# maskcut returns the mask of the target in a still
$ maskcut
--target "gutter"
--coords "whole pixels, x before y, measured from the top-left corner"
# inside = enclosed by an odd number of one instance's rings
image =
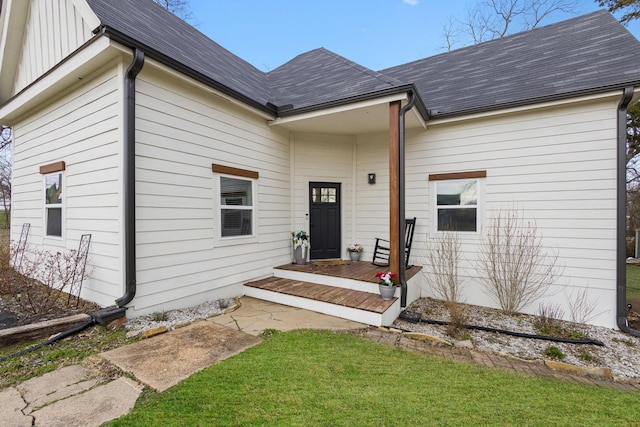
[[[627,135],[627,108],[634,94],[634,88],[631,86],[624,89],[622,98],[618,106],[617,117],[617,218],[616,225],[617,243],[616,250],[617,256],[616,263],[617,289],[616,298],[617,326],[624,332],[640,338],[640,332],[629,327],[626,315],[626,311],[627,307],[626,302],[626,157]]]
[[[406,232],[405,203],[405,115],[415,105],[417,96],[414,91],[408,91],[409,101],[400,111],[399,116],[399,206],[399,232],[400,264],[399,279],[401,286],[401,307],[406,307],[407,301],[407,293],[408,287],[406,279],[406,265],[405,236]]]
[[[114,302],[119,309],[132,301],[136,293],[136,238],[135,209],[136,205],[135,186],[135,80],[144,65],[145,53],[136,47],[134,54],[134,58],[126,72],[124,89],[125,93],[124,114],[124,156],[125,160],[124,173],[124,225],[125,247],[125,294]]]

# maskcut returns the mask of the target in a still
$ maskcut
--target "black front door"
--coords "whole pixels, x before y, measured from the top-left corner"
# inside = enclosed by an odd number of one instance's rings
[[[309,220],[310,228],[310,238],[311,242],[310,259],[321,259],[340,258],[341,252],[340,187],[340,183],[329,183],[311,182],[309,186],[310,216]]]

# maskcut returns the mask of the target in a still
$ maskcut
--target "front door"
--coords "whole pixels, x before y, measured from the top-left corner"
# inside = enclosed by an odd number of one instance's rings
[[[310,253],[310,259],[323,259],[340,258],[341,254],[341,244],[340,191],[340,183],[313,182],[309,184],[310,218],[309,217],[311,246]]]

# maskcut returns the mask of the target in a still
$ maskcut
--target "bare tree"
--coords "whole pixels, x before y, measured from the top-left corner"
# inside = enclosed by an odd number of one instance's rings
[[[446,49],[451,50],[460,42],[464,44],[475,44],[494,39],[504,37],[512,33],[534,29],[542,23],[550,15],[556,12],[573,13],[577,4],[577,0],[480,0],[475,6],[467,11],[466,16],[455,21],[450,21],[449,25],[444,27],[444,38],[446,42]]]
[[[8,228],[10,224],[11,208],[11,200],[12,180],[11,182],[12,166],[9,154],[9,149],[11,142],[11,132],[10,128],[3,126],[0,135],[0,208],[2,211],[0,214],[4,216],[4,225]]]
[[[635,19],[640,18],[640,0],[595,0],[599,5],[607,8],[610,12],[615,13],[615,12],[624,11],[624,15],[620,18],[620,22],[626,25],[626,24]]]
[[[152,0],[170,12],[186,22],[189,22],[193,20],[193,14],[190,8],[189,1],[187,0]]]
[[[478,271],[486,281],[486,287],[490,295],[499,305],[503,311],[509,314],[513,314],[545,295],[559,274],[557,265],[557,254],[548,254],[543,244],[542,239],[534,220],[526,220],[522,210],[515,206],[505,210],[500,210],[487,228],[486,234],[482,238],[477,264]]]

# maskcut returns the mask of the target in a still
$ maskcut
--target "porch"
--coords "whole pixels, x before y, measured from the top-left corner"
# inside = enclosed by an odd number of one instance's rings
[[[379,294],[376,273],[385,269],[366,262],[338,261],[339,265],[327,265],[321,262],[317,263],[311,262],[304,265],[290,264],[274,267],[274,276],[244,284],[244,294],[251,297],[318,312],[375,326],[390,325],[400,315],[400,287],[396,291],[396,295],[392,300],[384,301]],[[406,270],[408,289],[415,289],[421,286],[420,273],[422,267],[414,266]],[[419,289],[411,294],[420,295]]]

